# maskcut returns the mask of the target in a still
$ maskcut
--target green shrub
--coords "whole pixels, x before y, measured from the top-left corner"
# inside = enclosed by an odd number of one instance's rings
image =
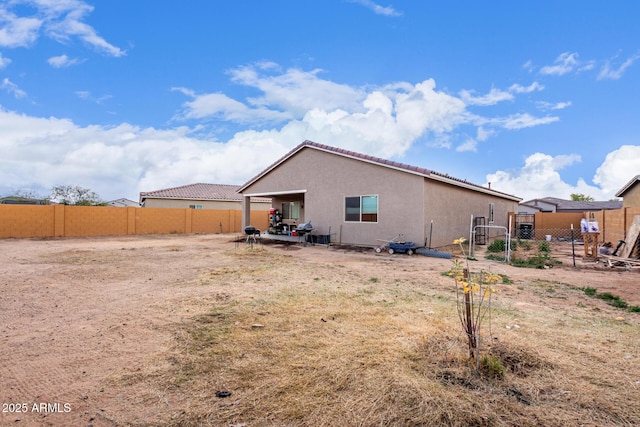
[[[503,261],[505,260],[505,256],[503,255],[492,254],[488,254],[485,258],[489,260],[496,261]]]
[[[629,306],[627,302],[620,298],[620,297],[609,292],[597,293],[597,290],[594,288],[587,287],[585,288],[581,288],[585,293],[586,295],[600,299],[604,300],[608,304],[617,308],[626,309],[631,312],[640,312],[640,307],[636,306]]]
[[[551,258],[547,255],[537,255],[532,257],[524,259],[520,258],[514,257],[513,256],[511,264],[516,267],[533,268],[542,269],[546,268],[550,268],[557,265],[561,265],[563,263],[561,261]]]
[[[487,247],[487,251],[490,252],[494,253],[498,252],[502,252],[506,250],[506,244],[505,240],[501,239],[496,239]]]
[[[481,358],[480,365],[480,372],[487,377],[496,378],[500,379],[504,377],[506,369],[502,362],[500,358],[494,355],[489,354]]]
[[[513,281],[505,274],[498,274],[501,278],[502,280],[502,284],[513,284]]]
[[[527,240],[521,241],[523,240],[518,239],[518,246],[525,250],[530,250],[531,248],[531,243]]]
[[[538,248],[539,252],[547,254],[551,252],[551,248],[549,242],[545,241],[543,241],[539,243]]]

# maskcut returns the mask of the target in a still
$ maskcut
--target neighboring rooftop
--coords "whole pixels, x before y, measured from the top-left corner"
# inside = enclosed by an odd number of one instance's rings
[[[117,199],[106,202],[107,207],[108,206],[117,207],[140,207],[139,203],[126,198],[119,198],[121,199]]]
[[[240,186],[234,185],[198,183],[181,186],[140,193],[140,200],[141,202],[148,198],[175,199],[198,200],[227,201],[242,201],[242,196],[238,192]],[[269,198],[260,198],[252,197],[251,202],[270,202]]]
[[[624,187],[617,192],[615,196],[618,197],[624,197],[625,193],[639,182],[640,182],[640,175],[637,175],[629,181]]]
[[[47,205],[51,203],[48,200],[44,199],[38,199],[25,197],[15,196],[10,196],[6,197],[0,198],[0,204],[12,204],[43,205]]]
[[[548,204],[556,206],[556,212],[560,212],[562,211],[566,212],[570,211],[575,212],[609,210],[622,209],[622,201],[579,201],[567,200],[551,197],[546,197],[544,198],[534,199],[526,201],[520,203],[520,205],[536,208],[540,208],[542,204]]]

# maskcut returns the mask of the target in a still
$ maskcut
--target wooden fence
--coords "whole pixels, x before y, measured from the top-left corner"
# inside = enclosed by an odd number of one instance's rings
[[[92,206],[76,206],[54,205],[45,206],[27,205],[0,205],[0,238],[24,238],[75,237],[118,235],[162,234],[221,233],[238,233],[242,231],[242,218],[240,210],[220,210],[169,208],[148,208]],[[263,230],[268,226],[268,211],[251,211],[251,225]]]

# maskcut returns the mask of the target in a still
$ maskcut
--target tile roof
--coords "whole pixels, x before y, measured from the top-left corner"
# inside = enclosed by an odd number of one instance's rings
[[[515,196],[472,183],[465,180],[424,168],[355,152],[306,140],[300,144],[284,156],[268,167],[262,172],[247,182],[240,188],[240,192],[265,175],[289,158],[304,148],[311,148],[329,152],[382,166],[391,168],[437,180],[447,182],[451,184],[494,195],[511,199],[519,202],[521,199]]]
[[[622,208],[622,201],[578,201],[568,200],[551,197],[544,197],[546,198],[535,199],[523,202],[520,204],[532,207],[538,207],[537,202],[542,202],[556,206],[556,210],[563,211],[569,210],[582,211],[609,210]]]
[[[140,192],[140,199],[141,201],[147,198],[176,199],[201,200],[228,201],[242,201],[242,195],[237,191],[241,186],[233,185],[218,184],[198,183],[193,184],[147,192]],[[257,202],[270,202],[271,200],[267,198],[252,197],[250,201]]]

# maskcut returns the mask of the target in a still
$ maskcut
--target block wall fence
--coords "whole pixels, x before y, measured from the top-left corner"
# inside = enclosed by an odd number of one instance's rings
[[[50,205],[46,206],[28,205],[0,205],[0,238],[86,237],[91,236],[160,234],[196,234],[241,233],[242,224],[240,210],[213,210],[205,209],[109,207]],[[640,215],[640,208],[621,208],[623,209],[581,213],[535,213],[535,239],[543,239],[548,230],[570,230],[572,223],[575,231],[579,234],[581,218],[592,218],[599,222],[600,232],[599,241],[616,243],[626,238],[626,232],[632,224],[634,216]],[[250,221],[253,226],[261,230],[266,230],[268,226],[268,211],[252,211]]]
[[[580,223],[583,218],[587,218],[597,221],[600,231],[598,241],[602,243],[609,242],[617,244],[618,240],[624,240],[626,237],[626,233],[633,221],[634,216],[640,215],[640,208],[634,207],[629,207],[616,210],[608,210],[592,212],[574,213],[559,213],[541,212],[535,213],[535,219],[534,238],[537,240],[543,240],[547,234],[553,234],[557,237],[559,232],[564,237],[570,236],[570,231],[572,224],[575,231],[575,236],[580,238]],[[512,223],[514,226],[513,213],[509,213]]]
[[[86,237],[91,236],[160,234],[197,234],[238,233],[242,232],[242,214],[240,210],[222,210],[167,208],[153,208],[50,205],[46,206],[26,205],[0,205],[0,238]],[[251,225],[264,231],[268,224],[268,211],[251,211]]]

